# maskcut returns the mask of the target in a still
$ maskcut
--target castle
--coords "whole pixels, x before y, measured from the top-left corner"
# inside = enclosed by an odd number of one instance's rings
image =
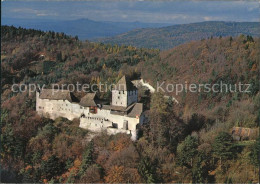
[[[53,91],[52,89],[44,89],[40,92],[36,92],[36,110],[40,115],[54,119],[60,117],[64,117],[71,120],[75,118],[80,118],[80,127],[86,129],[90,130],[94,132],[98,132],[106,130],[108,134],[125,133],[130,134],[132,139],[137,140],[138,128],[144,121],[143,108],[143,104],[138,102],[138,91],[131,81],[129,81],[124,75],[118,82],[112,90],[112,101],[110,105],[105,105],[97,99],[96,93],[88,93],[83,97],[79,100],[68,90]]]

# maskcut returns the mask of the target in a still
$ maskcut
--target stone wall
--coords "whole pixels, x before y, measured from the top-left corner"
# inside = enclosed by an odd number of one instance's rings
[[[127,107],[127,92],[125,91],[112,90],[112,105],[117,106]]]
[[[81,108],[79,104],[75,103],[70,103],[69,101],[65,100],[55,100],[43,99],[37,98],[36,101],[36,109],[39,114],[45,115],[49,115],[49,118],[54,119],[55,119],[58,117],[64,117],[70,120],[72,120],[75,118],[79,118],[82,112],[83,114],[84,110],[84,109]]]
[[[112,132],[123,133],[127,132],[127,133],[132,135],[132,139],[136,141],[137,136],[136,134],[137,130],[137,126],[139,123],[141,124],[143,120],[143,116],[139,117],[140,118],[135,118],[113,114],[110,113],[110,110],[103,109],[101,108],[102,109],[97,109],[97,113],[96,114],[88,113],[89,112],[84,113],[85,117],[80,118],[80,127],[89,129],[90,130],[94,131],[98,131],[109,127],[110,131],[107,133]],[[127,130],[125,130],[124,125],[127,121]],[[118,127],[116,128],[112,128],[113,126]]]
[[[80,106],[78,103],[72,103],[66,100],[59,100],[39,99],[39,94],[37,91],[36,98],[36,109],[38,113],[46,117],[53,119],[60,117],[64,117],[72,121],[75,118],[80,118],[80,127],[93,131],[97,132],[107,128],[109,133],[113,134],[114,133],[126,133],[131,134],[133,140],[136,140],[137,136],[137,125],[143,122],[143,116],[136,118],[114,114],[111,114],[110,110],[104,109],[97,109],[97,113],[95,114],[89,112],[89,108]],[[132,95],[135,101],[135,95]],[[125,128],[127,123],[127,129]]]
[[[111,121],[108,120],[104,118],[89,117],[89,116],[87,117],[81,117],[80,120],[80,127],[83,128],[91,130],[96,132],[101,131],[102,131],[108,127],[112,127],[113,126]]]
[[[122,91],[112,90],[112,105],[117,106],[127,107],[128,106],[138,101],[138,94],[137,90],[131,91]]]

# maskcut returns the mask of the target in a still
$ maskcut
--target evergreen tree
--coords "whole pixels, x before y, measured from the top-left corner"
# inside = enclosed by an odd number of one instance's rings
[[[165,99],[163,94],[161,93],[154,93],[152,96],[151,102],[151,106],[150,117],[151,120],[149,124],[149,139],[150,137],[152,144],[153,142],[155,146],[164,147],[168,147],[171,151],[175,151],[177,146],[178,142],[184,138],[185,127],[184,123],[180,119],[176,117],[175,113],[173,111],[173,105],[172,101],[168,99],[168,100]]]
[[[57,176],[63,172],[63,165],[55,155],[53,155],[47,160],[42,162],[40,171],[41,169],[42,176],[43,178],[49,180],[47,181],[51,180],[54,176]]]
[[[89,166],[93,164],[93,159],[94,145],[93,141],[90,141],[90,142],[87,146],[84,152],[82,162],[80,167],[79,174],[80,177],[84,175],[84,173],[88,168]]]
[[[59,51],[56,55],[56,61],[57,61],[61,62],[62,60],[62,53]]]
[[[185,166],[189,168],[191,168],[193,165],[193,160],[197,153],[198,143],[197,137],[196,139],[195,137],[188,135],[183,142],[178,145],[177,150],[177,163],[181,166]]]
[[[214,156],[219,159],[220,159],[220,163],[221,165],[223,160],[224,161],[229,159],[233,157],[234,151],[232,143],[232,136],[225,132],[220,132],[216,137],[212,146],[213,148]]]
[[[166,118],[167,114],[167,104],[163,96],[164,95],[160,93],[156,93],[154,94],[153,94],[151,102],[151,111],[150,118],[151,116],[151,121],[149,125],[150,126],[150,130],[149,133],[153,143],[157,146],[158,146],[162,147],[167,145],[168,143],[168,139],[169,137],[167,131],[168,131]]]
[[[155,181],[155,168],[153,164],[149,158],[150,157],[145,157],[143,158],[142,158],[138,167],[138,171],[142,177],[143,179],[144,177],[145,182],[150,183],[154,183]]]
[[[209,153],[205,153],[205,150],[201,150],[197,155],[194,160],[194,162],[192,170],[192,182],[195,183],[204,183],[213,182],[212,179],[209,174],[209,171],[212,170],[210,162],[212,158],[210,154]]]
[[[258,137],[256,141],[250,148],[250,161],[255,167],[259,167],[260,165],[260,137]]]

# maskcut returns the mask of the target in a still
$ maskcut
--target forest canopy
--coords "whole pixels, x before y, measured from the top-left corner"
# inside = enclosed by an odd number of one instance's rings
[[[198,183],[257,182],[258,178],[257,170],[259,166],[259,145],[258,131],[260,116],[260,100],[258,75],[259,67],[259,38],[243,35],[236,37],[214,37],[203,40],[190,42],[162,52],[157,49],[150,49],[79,41],[76,37],[68,36],[62,33],[44,32],[36,30],[2,26],[1,45],[1,82],[2,87],[1,108],[1,163],[2,169],[1,182],[21,182],[32,183],[36,182],[79,183],[122,183],[126,182],[137,183],[152,183],[167,182],[172,183],[191,182]],[[13,83],[33,83],[49,85],[53,83],[97,83],[102,82],[113,83],[118,81],[123,75],[127,75],[131,80],[142,78],[154,86],[156,81],[179,82],[187,81],[196,83],[225,81],[230,84],[234,84],[240,81],[253,84],[250,94],[231,93],[219,94],[210,93],[206,94],[198,94],[184,93],[177,96],[173,94],[151,93],[145,89],[140,89],[139,100],[145,104],[145,114],[150,121],[140,128],[140,138],[134,142],[126,134],[107,135],[105,131],[91,139],[92,132],[79,128],[79,119],[71,121],[63,118],[52,120],[39,116],[35,110],[35,94],[12,92],[11,87]],[[234,137],[233,127],[248,128],[256,133],[249,136]],[[99,93],[99,97],[103,99],[110,99],[110,93]],[[165,98],[164,94],[178,99],[179,104]],[[77,94],[79,98],[83,95]]]

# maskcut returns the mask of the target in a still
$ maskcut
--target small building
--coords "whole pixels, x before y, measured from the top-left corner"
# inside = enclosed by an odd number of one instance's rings
[[[232,136],[233,140],[240,141],[249,140],[254,138],[257,137],[258,133],[257,131],[258,129],[249,128],[239,127],[233,127],[231,131]]]
[[[37,92],[36,99],[36,111],[40,114],[44,116],[49,118],[54,119],[58,117],[64,117],[71,120],[75,118],[80,118],[80,127],[83,128],[88,129],[95,132],[99,132],[105,130],[110,134],[123,133],[130,134],[132,139],[137,140],[138,128],[144,121],[143,108],[143,104],[138,102],[138,91],[131,81],[124,76],[123,76],[116,85],[112,92],[112,101],[110,105],[106,105],[101,101],[97,98],[96,93],[88,93],[83,97],[79,101],[72,93],[67,90],[60,91],[49,89],[44,89],[40,92]]]

